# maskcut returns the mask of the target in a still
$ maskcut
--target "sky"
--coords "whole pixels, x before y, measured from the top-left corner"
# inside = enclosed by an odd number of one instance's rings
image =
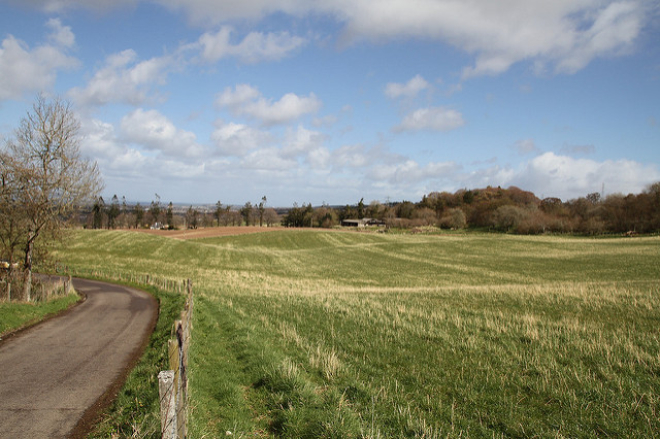
[[[267,205],[281,207],[304,203],[340,205],[374,201],[419,201],[425,193],[514,185],[541,197],[558,197],[565,201],[592,193],[638,193],[660,179],[660,4],[654,0],[322,0],[3,0],[0,4],[0,136],[8,140],[40,94],[69,100],[80,123],[81,155],[98,163],[105,183],[104,196],[151,202],[157,194],[163,202],[243,204],[267,198]]]

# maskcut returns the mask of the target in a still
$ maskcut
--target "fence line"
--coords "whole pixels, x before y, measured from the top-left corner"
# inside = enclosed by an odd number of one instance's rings
[[[188,389],[188,355],[191,338],[193,307],[194,303],[192,283],[190,279],[183,281],[176,279],[161,278],[143,274],[106,272],[101,270],[74,270],[73,275],[85,275],[97,278],[101,278],[154,286],[160,289],[175,292],[182,294],[185,289],[186,299],[180,320],[174,322],[172,330],[172,337],[168,342],[168,360],[169,370],[161,371],[158,376],[159,386],[161,424],[161,438],[166,439],[185,439],[187,435]]]
[[[158,376],[159,380],[160,410],[161,416],[161,435],[163,439],[185,439],[187,435],[188,373],[188,354],[191,336],[193,307],[194,303],[192,289],[192,282],[187,280],[187,296],[184,309],[181,314],[181,319],[176,321],[173,326],[173,338],[168,341],[169,364],[170,370],[160,372]]]

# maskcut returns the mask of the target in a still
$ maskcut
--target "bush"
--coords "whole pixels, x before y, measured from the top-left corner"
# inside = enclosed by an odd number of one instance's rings
[[[445,211],[438,224],[439,228],[450,229],[464,229],[467,225],[467,218],[465,214],[462,209],[458,208],[452,208]]]

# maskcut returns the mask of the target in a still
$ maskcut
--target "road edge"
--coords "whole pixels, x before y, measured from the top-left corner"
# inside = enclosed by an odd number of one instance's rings
[[[149,330],[139,346],[135,348],[130,355],[129,360],[114,380],[99,397],[83,414],[67,437],[71,439],[81,439],[86,437],[93,429],[98,422],[102,412],[114,402],[119,392],[125,383],[128,377],[131,372],[139,362],[147,347],[157,324],[160,314],[160,301],[150,293],[142,289],[124,284],[95,279],[86,279],[110,284],[119,285],[128,289],[144,293],[154,305],[156,310],[149,324]]]

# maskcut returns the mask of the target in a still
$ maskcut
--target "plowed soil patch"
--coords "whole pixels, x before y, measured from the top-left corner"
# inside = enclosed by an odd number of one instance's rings
[[[139,230],[139,232],[179,239],[189,239],[206,238],[236,235],[254,233],[261,233],[284,230],[288,228],[280,227],[250,227],[215,227],[192,230]]]

